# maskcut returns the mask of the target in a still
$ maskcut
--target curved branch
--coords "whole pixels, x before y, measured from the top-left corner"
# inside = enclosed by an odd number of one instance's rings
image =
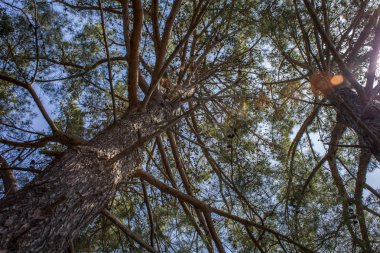
[[[59,130],[58,129],[49,115],[38,96],[32,86],[26,83],[13,78],[2,74],[0,74],[0,79],[14,84],[23,88],[27,90],[32,97],[40,111],[43,116],[49,125],[53,132],[57,132]]]
[[[270,228],[267,227],[234,215],[213,207],[201,201],[196,198],[189,195],[185,194],[180,191],[169,186],[155,178],[149,173],[139,169],[132,176],[139,177],[158,188],[162,191],[184,201],[200,209],[205,212],[210,213],[214,213],[226,218],[233,220],[239,223],[244,225],[256,227],[258,229],[266,231],[274,235],[279,237],[288,242],[298,247],[303,251],[309,253],[315,252],[314,251],[299,243],[293,240],[287,236]]]
[[[371,153],[367,149],[362,149],[359,158],[359,162],[357,174],[357,178],[355,188],[354,197],[356,208],[356,212],[361,234],[362,235],[363,245],[367,253],[372,253],[373,251],[370,241],[368,228],[366,224],[364,209],[363,204],[363,189],[365,184],[368,166],[371,157]]]

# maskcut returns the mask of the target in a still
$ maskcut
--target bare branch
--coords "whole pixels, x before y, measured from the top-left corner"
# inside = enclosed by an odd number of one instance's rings
[[[50,117],[46,110],[41,101],[37,95],[35,91],[30,84],[25,83],[8,76],[1,74],[0,75],[0,79],[14,84],[18,86],[22,87],[27,90],[32,97],[43,116],[49,125],[53,132],[57,132],[59,131],[52,119]]]
[[[278,236],[284,240],[295,245],[301,249],[302,251],[310,253],[313,252],[312,250],[284,235],[272,229],[267,227],[234,215],[221,210],[216,208],[214,208],[195,198],[170,187],[164,183],[155,178],[148,173],[142,170],[137,170],[133,175],[143,179],[158,188],[162,191],[169,194],[190,204],[200,209],[205,212],[210,213],[214,213],[224,217],[235,221],[244,225],[256,227],[258,229],[263,230]]]
[[[115,94],[113,86],[113,83],[112,78],[113,80],[112,73],[112,67],[110,59],[110,55],[109,50],[107,36],[105,21],[102,3],[102,0],[98,0],[99,8],[100,6],[101,19],[101,23],[103,35],[103,37],[106,53],[108,68],[108,75],[110,87],[111,96],[112,100],[113,116],[114,122],[118,121],[117,120],[116,109]]]
[[[137,91],[139,68],[139,61],[140,45],[141,37],[143,22],[143,8],[140,0],[132,0],[133,12],[133,28],[129,45],[130,45],[130,49],[128,51],[128,61],[129,65],[128,74],[128,91],[129,107],[132,108],[136,107],[138,103]]]
[[[378,23],[375,29],[375,36],[372,42],[372,51],[370,56],[370,60],[367,73],[366,75],[367,77],[367,82],[365,88],[366,91],[368,96],[371,97],[377,94],[373,94],[377,89],[378,88],[373,89],[373,86],[376,75],[377,63],[379,59],[380,53],[380,20],[378,17]],[[380,11],[380,6],[379,8],[379,13]]]
[[[138,235],[133,232],[124,224],[119,220],[116,216],[106,209],[104,209],[100,212],[105,216],[116,226],[121,230],[130,238],[136,242],[142,247],[148,251],[148,252],[155,253],[159,253],[154,248],[147,243]]]

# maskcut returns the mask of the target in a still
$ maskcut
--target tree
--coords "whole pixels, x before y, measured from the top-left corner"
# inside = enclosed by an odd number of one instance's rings
[[[6,195],[0,203],[0,248],[13,252],[58,252],[75,248],[85,251],[138,250],[134,242],[149,252],[239,251],[276,252],[348,251],[357,247],[364,252],[374,252],[379,243],[376,239],[379,214],[378,207],[370,202],[380,194],[365,182],[365,176],[376,162],[371,160],[372,155],[379,161],[380,120],[377,113],[379,85],[376,80],[376,66],[379,53],[379,7],[370,1],[362,1],[354,6],[344,6],[345,1],[309,3],[311,2],[211,1],[71,1],[65,0],[52,2],[22,1],[15,3],[1,1],[2,9],[0,95],[6,103],[1,103],[1,169]],[[328,150],[324,155],[314,149],[312,133],[317,131],[328,139]],[[288,134],[298,125],[299,130],[291,143]],[[364,187],[372,193],[364,200]],[[117,226],[127,237],[114,230],[113,226]],[[327,162],[330,172],[321,169]],[[35,130],[36,121],[44,125]],[[310,80],[311,88],[303,80]],[[334,4],[343,7],[334,10]],[[347,127],[354,131],[344,133]]]
[[[371,242],[369,229],[367,225],[371,223],[366,216],[364,209],[368,207],[363,199],[363,188],[370,188],[372,193],[377,196],[377,192],[365,184],[365,176],[368,170],[372,153],[379,162],[379,119],[376,115],[380,108],[377,98],[380,85],[374,85],[379,54],[379,8],[370,1],[354,2],[354,8],[346,8],[347,2],[328,3],[324,0],[316,5],[304,0],[304,8],[300,8],[295,0],[291,10],[280,11],[279,15],[290,12],[298,22],[299,30],[289,28],[290,44],[280,37],[284,32],[274,34],[273,40],[286,61],[302,75],[301,68],[309,74],[313,73],[310,78],[311,87],[315,95],[319,92],[329,101],[336,111],[335,126],[331,132],[328,152],[313,170],[300,191],[300,198],[322,164],[327,160],[329,165],[334,182],[342,199],[341,199],[343,220],[354,242],[359,245],[363,252],[373,252],[374,246]],[[355,173],[351,172],[347,163],[338,158],[337,151],[346,128],[349,128],[355,132],[360,152],[357,156],[357,168]],[[312,112],[303,123],[291,146],[292,157],[295,155],[296,148],[301,137],[311,125],[321,107],[318,100]],[[341,174],[337,161],[347,170],[350,177],[356,174],[354,186],[349,184]],[[329,13],[332,4],[343,8],[334,14]],[[359,223],[360,236],[357,235],[355,226],[350,225]],[[368,14],[366,10],[369,6],[371,10]],[[302,201],[298,200],[297,209]],[[334,18],[339,20],[333,23]],[[370,49],[365,49],[366,44]],[[356,146],[346,145],[351,148]],[[317,69],[320,73],[315,73]]]

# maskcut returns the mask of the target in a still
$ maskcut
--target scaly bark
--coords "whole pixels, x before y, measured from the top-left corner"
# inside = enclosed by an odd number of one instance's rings
[[[155,105],[146,112],[131,112],[120,120],[103,131],[85,146],[80,146],[67,150],[61,158],[55,161],[42,173],[34,180],[24,188],[6,198],[0,202],[0,251],[5,250],[12,252],[60,252],[67,248],[71,239],[75,238],[79,233],[105,206],[113,196],[119,183],[132,172],[140,163],[138,152],[139,148],[143,145],[143,141],[153,137],[170,117],[172,111],[170,106]],[[116,155],[122,153],[126,155],[117,160],[113,159]]]

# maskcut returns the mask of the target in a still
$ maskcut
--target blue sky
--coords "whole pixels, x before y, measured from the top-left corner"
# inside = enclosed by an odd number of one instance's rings
[[[380,171],[379,164],[380,163],[376,162],[376,168],[373,172],[367,173],[367,184],[371,186],[376,189],[380,189]],[[319,134],[315,133],[309,133],[313,143],[315,151],[319,153],[320,156],[323,156],[327,151],[328,146],[321,142]],[[293,139],[297,132],[300,126],[299,125],[294,127],[292,134],[290,136],[291,140]],[[326,162],[324,166],[328,167]]]

